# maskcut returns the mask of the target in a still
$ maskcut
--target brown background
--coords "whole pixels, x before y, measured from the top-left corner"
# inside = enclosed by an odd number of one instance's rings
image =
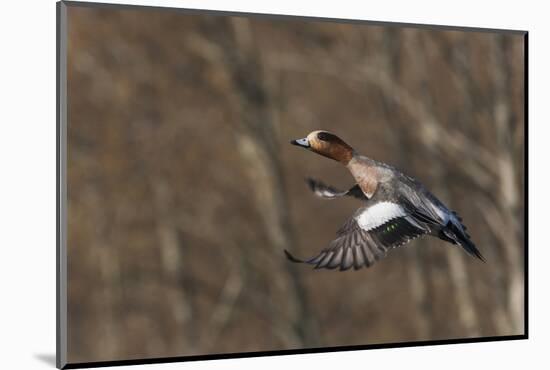
[[[69,6],[68,103],[68,160],[69,362],[75,362],[394,342],[518,334],[523,334],[524,140],[524,71],[523,38],[520,34],[450,31],[286,19],[227,17],[155,10],[75,8]],[[303,257],[314,254],[333,239],[335,232],[360,204],[352,199],[326,201],[313,197],[303,181],[308,175],[345,189],[353,184],[351,176],[337,163],[289,145],[289,141],[316,129],[328,129],[338,134],[363,154],[398,167],[418,179],[461,216],[488,263],[484,264],[442,241],[425,237],[395,251],[372,268],[354,272],[318,271],[284,260],[284,247]]]

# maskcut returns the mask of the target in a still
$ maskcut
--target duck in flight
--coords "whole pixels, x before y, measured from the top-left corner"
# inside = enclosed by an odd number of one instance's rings
[[[308,183],[312,191],[321,198],[332,199],[347,196],[358,198],[364,203],[355,213],[337,232],[336,238],[317,255],[304,260],[295,257],[285,249],[285,254],[290,261],[309,264],[319,268],[347,270],[351,268],[358,269],[371,266],[386,255],[389,250],[406,244],[412,240],[423,235],[434,236],[452,244],[459,245],[469,254],[485,262],[483,257],[470,238],[459,216],[448,208],[419,182],[388,165],[358,154],[354,149],[337,136],[326,131],[313,131],[307,137],[291,141],[291,143],[342,163],[351,173],[357,183],[346,191],[340,191],[319,181],[308,179]]]

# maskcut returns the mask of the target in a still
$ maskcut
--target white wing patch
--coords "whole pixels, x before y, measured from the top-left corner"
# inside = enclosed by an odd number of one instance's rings
[[[368,231],[376,228],[395,218],[406,216],[404,209],[399,205],[395,203],[387,202],[381,202],[368,208],[357,217],[356,218],[358,224],[363,230]]]

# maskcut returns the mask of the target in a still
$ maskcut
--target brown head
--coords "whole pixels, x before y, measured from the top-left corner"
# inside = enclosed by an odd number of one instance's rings
[[[291,144],[303,147],[316,153],[335,160],[347,165],[354,155],[354,149],[337,136],[326,131],[313,131],[304,138],[291,141]]]

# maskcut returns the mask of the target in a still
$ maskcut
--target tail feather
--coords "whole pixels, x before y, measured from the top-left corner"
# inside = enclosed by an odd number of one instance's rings
[[[486,260],[481,253],[470,239],[466,238],[461,239],[457,242],[471,255],[476,257],[482,261],[482,262],[486,263]]]
[[[448,229],[444,231],[445,236],[453,240],[453,242],[461,246],[468,254],[473,256],[479,259],[484,262],[486,262],[486,260],[478,249],[472,241],[467,233],[459,228],[451,222],[447,225]]]

